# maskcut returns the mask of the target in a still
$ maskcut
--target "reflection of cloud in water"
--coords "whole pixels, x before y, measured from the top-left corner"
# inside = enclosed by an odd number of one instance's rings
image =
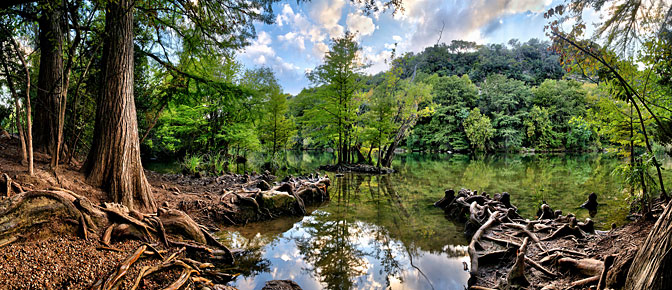
[[[246,277],[239,277],[235,282],[235,286],[242,290],[247,289],[260,289],[267,280],[290,279],[296,281],[304,290],[332,288],[375,289],[450,289],[463,289],[469,274],[463,270],[462,261],[468,261],[465,246],[445,245],[442,252],[430,253],[392,239],[384,229],[378,226],[360,221],[330,220],[320,219],[329,215],[323,212],[305,218],[283,234],[277,235],[271,240],[252,235],[257,240],[265,240],[266,245],[261,245],[261,257],[270,261],[270,271]],[[238,244],[253,244],[240,235],[232,232],[233,240]],[[413,259],[408,259],[411,252]]]

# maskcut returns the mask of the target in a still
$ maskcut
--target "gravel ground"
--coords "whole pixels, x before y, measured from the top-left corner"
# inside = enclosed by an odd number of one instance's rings
[[[0,289],[88,289],[97,279],[106,275],[116,267],[119,261],[123,260],[127,255],[141,244],[136,241],[126,241],[122,243],[116,243],[112,245],[124,252],[118,252],[103,250],[97,250],[98,242],[93,240],[86,240],[73,236],[59,236],[37,241],[29,241],[5,246],[0,253]]]

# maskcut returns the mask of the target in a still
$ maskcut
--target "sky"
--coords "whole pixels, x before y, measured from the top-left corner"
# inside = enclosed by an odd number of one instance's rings
[[[353,32],[361,45],[366,62],[370,64],[366,73],[374,74],[387,69],[386,61],[396,44],[398,55],[408,52],[420,52],[426,47],[436,44],[442,29],[440,42],[448,43],[452,40],[469,40],[479,44],[494,43],[505,43],[514,38],[524,42],[532,38],[547,39],[542,28],[548,22],[543,16],[544,12],[560,3],[560,0],[402,0],[404,11],[393,15],[392,11],[373,12],[367,15],[362,6],[350,0],[312,0],[308,2],[289,1],[274,4],[275,23],[269,25],[260,23],[255,25],[257,36],[250,45],[238,52],[237,59],[248,68],[267,66],[274,71],[285,92],[295,94],[312,85],[304,74],[322,63],[322,58],[329,48],[330,39],[341,36],[347,31]]]

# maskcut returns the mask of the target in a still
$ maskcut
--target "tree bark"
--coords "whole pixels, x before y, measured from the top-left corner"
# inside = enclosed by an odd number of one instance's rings
[[[669,289],[665,283],[672,280],[672,249],[672,202],[669,202],[664,212],[659,218],[646,239],[637,252],[629,271],[624,289],[641,289],[656,290]]]
[[[56,144],[58,125],[58,118],[60,110],[60,97],[62,93],[63,85],[63,45],[62,12],[61,5],[54,3],[46,3],[42,12],[42,16],[39,20],[40,64],[37,87],[37,96],[35,104],[34,129],[34,141],[36,148],[45,152],[52,154]]]
[[[84,167],[88,182],[94,185],[103,187],[114,201],[121,203],[130,209],[147,212],[154,212],[156,207],[149,184],[146,179],[141,163],[136,110],[134,102],[133,87],[134,46],[133,39],[133,9],[132,0],[108,1],[105,28],[106,36],[103,53],[103,66],[102,70],[104,83],[98,100],[93,143]]]

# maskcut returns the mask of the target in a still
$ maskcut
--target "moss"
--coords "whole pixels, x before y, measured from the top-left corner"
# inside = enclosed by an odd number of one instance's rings
[[[261,193],[261,197],[263,201],[261,206],[268,209],[271,211],[278,211],[291,210],[295,202],[295,198],[287,193],[278,191],[266,191]]]

